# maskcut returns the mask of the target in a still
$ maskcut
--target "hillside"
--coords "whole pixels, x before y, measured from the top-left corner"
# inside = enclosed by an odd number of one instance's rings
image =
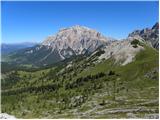
[[[86,28],[77,26],[79,27],[73,27],[66,29],[60,30],[57,35],[57,38],[53,37],[54,40],[50,39],[45,40],[42,44],[31,48],[27,48],[9,55],[14,58],[12,62],[7,62],[2,64],[3,73],[1,82],[2,96],[2,113],[6,113],[10,115],[13,115],[17,118],[111,118],[158,118],[159,116],[159,80],[159,51],[147,41],[153,40],[153,37],[149,40],[137,35],[133,35],[121,41],[112,40],[98,34],[98,38],[96,32]],[[75,54],[60,60],[61,53],[52,51],[56,49],[54,45],[60,45],[57,50],[66,52],[69,50],[64,50],[65,46],[69,46]],[[65,38],[72,37],[70,36],[75,35],[73,41],[65,43]],[[81,40],[84,40],[85,46],[77,47],[77,46],[81,45]],[[84,54],[82,51],[86,49],[83,47],[87,47],[87,50]],[[75,33],[73,29],[81,29]],[[93,50],[88,45],[95,46]],[[89,30],[83,37],[84,31]],[[89,43],[85,43],[87,42],[86,38],[90,39]],[[72,44],[75,40],[76,45]],[[46,62],[38,62],[41,60]],[[83,38],[85,39],[80,39],[79,36]],[[49,58],[48,54],[52,55]],[[26,51],[30,53],[25,54]],[[96,36],[97,40],[94,40]],[[106,41],[102,40],[100,39],[105,39]],[[159,35],[155,38],[157,39]],[[58,42],[62,41],[62,43]]]
[[[73,61],[68,66],[64,67],[59,66],[34,72],[17,71],[13,72],[8,75],[4,76],[2,80],[2,112],[6,112],[19,118],[135,118],[133,117],[143,118],[158,114],[158,52],[150,47],[145,46],[145,50],[143,50],[136,55],[136,60],[124,66],[120,66],[111,59],[105,60],[97,64],[93,64],[92,59],[82,58],[78,58]]]

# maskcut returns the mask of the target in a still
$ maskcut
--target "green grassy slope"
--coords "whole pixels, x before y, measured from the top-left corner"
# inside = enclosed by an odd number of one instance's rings
[[[55,67],[37,71],[35,72],[17,71],[14,75],[15,80],[10,83],[13,73],[9,73],[3,78],[2,83],[2,112],[6,112],[10,114],[14,115],[19,118],[130,118],[129,113],[131,113],[135,116],[141,118],[148,114],[158,114],[158,52],[151,48],[146,46],[144,50],[138,53],[135,59],[135,61],[124,66],[120,66],[114,63],[114,61],[110,59],[94,65],[92,60],[84,58],[74,60],[71,67],[67,67],[63,69],[60,67]]]

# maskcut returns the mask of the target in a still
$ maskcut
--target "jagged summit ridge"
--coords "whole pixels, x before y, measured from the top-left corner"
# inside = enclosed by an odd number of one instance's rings
[[[133,32],[129,34],[128,38],[136,38],[141,39],[148,44],[150,44],[153,48],[158,49],[159,49],[159,23],[158,22],[151,28],[147,28],[140,30],[136,30]]]

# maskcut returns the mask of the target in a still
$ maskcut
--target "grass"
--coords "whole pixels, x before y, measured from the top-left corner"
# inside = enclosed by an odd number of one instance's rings
[[[155,68],[159,68],[158,61],[158,52],[150,47],[144,46],[145,50],[140,51],[137,55],[134,61],[124,66],[120,66],[114,63],[112,59],[107,60],[97,64],[84,67],[89,62],[85,59],[80,60],[73,63],[73,70],[65,69],[64,68],[63,72],[56,77],[56,74],[62,69],[58,70],[56,67],[45,69],[39,70],[34,72],[18,71],[18,75],[21,79],[21,81],[13,85],[12,89],[18,89],[23,87],[49,85],[54,83],[59,85],[58,89],[51,91],[50,90],[35,92],[25,92],[18,94],[10,95],[6,95],[2,94],[2,112],[6,112],[14,115],[19,118],[43,118],[49,116],[49,118],[59,118],[62,114],[66,113],[66,115],[62,115],[66,118],[77,118],[70,110],[74,110],[76,109],[80,112],[85,112],[94,108],[94,107],[91,103],[95,101],[95,106],[99,106],[102,101],[108,101],[102,108],[97,110],[109,109],[114,108],[123,108],[127,107],[130,108],[137,107],[138,103],[142,103],[151,100],[158,99],[158,80],[154,80],[144,77],[146,73],[151,71]],[[77,87],[70,89],[65,89],[65,85],[69,83],[76,83],[77,78],[84,77],[91,75],[95,75],[103,71],[106,75],[100,78],[92,80],[84,81],[80,81],[81,85]],[[126,114],[122,114],[120,113],[112,115],[108,115],[94,116],[96,111],[94,111],[88,116],[84,116],[84,118],[88,118],[92,117],[97,118],[121,118],[126,117]],[[82,96],[86,98],[79,106],[73,107],[69,107],[71,100],[77,96]],[[108,72],[111,70],[116,73],[112,75],[108,75]],[[152,105],[144,105],[149,109]],[[158,106],[158,104],[154,102],[153,106]],[[77,75],[73,75],[76,70]],[[107,92],[111,93],[108,96]],[[11,88],[6,89],[11,90]],[[155,74],[158,75],[158,73]]]

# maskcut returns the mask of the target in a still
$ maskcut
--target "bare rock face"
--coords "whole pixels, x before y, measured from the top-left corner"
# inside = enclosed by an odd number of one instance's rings
[[[45,46],[49,46],[53,49],[59,51],[61,57],[62,56],[63,58],[67,58],[73,55],[78,55],[86,53],[91,53],[96,50],[99,46],[104,45],[108,42],[110,41],[110,39],[105,37],[98,32],[89,28],[77,25],[69,28],[61,29],[55,36],[51,36],[46,39],[46,40],[41,44]]]
[[[159,23],[157,23],[151,28],[146,28],[142,30],[136,30],[133,32],[129,34],[128,38],[139,37],[145,41],[147,43],[153,47],[153,48],[158,49],[159,49]]]

